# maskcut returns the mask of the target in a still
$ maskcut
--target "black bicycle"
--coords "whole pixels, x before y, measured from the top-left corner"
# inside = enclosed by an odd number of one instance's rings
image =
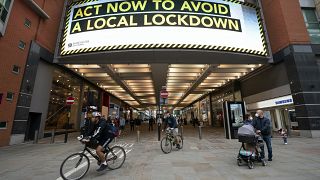
[[[166,154],[170,153],[172,150],[172,146],[176,146],[176,148],[181,149],[183,148],[183,139],[181,135],[174,135],[174,128],[167,128],[165,133],[166,133],[165,137],[162,138],[161,143],[161,150]]]
[[[102,164],[101,163],[98,156],[89,149],[93,148],[91,143],[81,138],[78,139],[81,143],[85,144],[83,151],[78,153],[75,153],[67,157],[62,163],[60,167],[60,173],[61,177],[65,180],[78,180],[84,177],[88,171],[91,163],[89,157],[84,153],[87,152],[93,157],[97,160],[98,165]],[[104,147],[105,151],[105,155],[108,167],[108,168],[112,170],[120,168],[124,163],[126,158],[126,154],[125,149],[119,146],[115,146],[111,147],[107,146],[108,147]]]

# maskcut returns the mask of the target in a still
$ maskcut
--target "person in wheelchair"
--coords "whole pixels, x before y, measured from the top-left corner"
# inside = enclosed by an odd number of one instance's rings
[[[113,140],[115,136],[113,124],[107,123],[106,119],[102,118],[101,117],[101,113],[97,112],[93,112],[93,117],[91,120],[94,126],[93,130],[95,131],[86,133],[86,135],[91,134],[88,136],[83,138],[82,142],[89,142],[95,145],[96,147],[96,154],[97,154],[99,158],[101,163],[99,169],[98,167],[97,172],[105,170],[107,167],[107,163],[105,157],[105,149],[108,145]]]

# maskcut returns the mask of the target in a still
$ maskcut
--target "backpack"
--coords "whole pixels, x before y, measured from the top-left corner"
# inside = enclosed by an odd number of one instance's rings
[[[114,137],[118,137],[119,135],[119,129],[115,126],[111,124],[110,127],[110,131],[109,131]]]

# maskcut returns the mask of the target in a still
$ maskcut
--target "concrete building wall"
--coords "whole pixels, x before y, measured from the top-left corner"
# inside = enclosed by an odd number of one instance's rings
[[[274,65],[270,65],[270,66],[265,68],[262,72],[257,73],[246,79],[241,82],[241,89],[242,97],[246,97],[250,96],[279,87],[289,84],[288,78],[287,76],[286,67],[284,63],[279,63],[281,64]],[[264,97],[267,98],[269,97]]]
[[[47,118],[48,104],[50,96],[50,91],[52,84],[52,78],[54,67],[42,61],[39,61],[38,69],[37,74],[35,81],[35,84],[33,92],[32,97],[30,108],[30,112],[36,113],[40,113],[41,115],[41,122],[39,130],[39,134],[42,135],[44,130],[46,118]]]

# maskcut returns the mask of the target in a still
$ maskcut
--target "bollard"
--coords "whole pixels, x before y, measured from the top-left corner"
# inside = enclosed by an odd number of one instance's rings
[[[183,126],[181,126],[181,136],[183,140]]]
[[[138,129],[137,134],[137,141],[139,144],[140,140],[140,131]]]
[[[65,133],[64,143],[67,143],[68,136],[68,132],[66,130]]]
[[[158,141],[160,141],[161,135],[161,125],[162,124],[158,123]]]
[[[114,143],[117,143],[117,137],[114,138]]]
[[[36,144],[38,143],[38,130],[35,130],[34,140],[33,143]]]
[[[55,136],[55,132],[54,128],[51,132],[51,142],[49,143],[53,144],[54,142]]]
[[[202,137],[202,129],[201,128],[203,127],[199,126],[198,125],[199,129],[199,138],[201,141]]]

